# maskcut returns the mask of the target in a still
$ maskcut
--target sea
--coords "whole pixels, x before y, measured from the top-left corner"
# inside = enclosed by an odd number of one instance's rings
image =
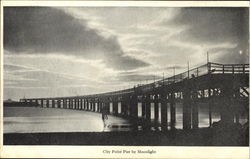
[[[126,119],[112,115],[108,115],[108,119],[103,123],[100,113],[80,110],[68,109],[52,108],[30,107],[4,107],[4,125],[3,129],[4,133],[27,133],[50,132],[89,132],[124,131],[131,131],[130,127],[133,123]],[[199,126],[200,128],[209,126],[209,114],[207,105],[202,105],[202,103],[199,107]],[[176,104],[176,123],[175,127],[178,129],[182,129],[183,125],[182,112],[182,104]],[[215,122],[220,120],[220,116],[219,113],[213,112],[212,115],[212,121]],[[151,119],[154,120],[154,103],[151,103]],[[141,103],[138,103],[138,117],[141,117],[142,115]],[[246,116],[240,116],[240,123],[243,124],[247,121]],[[159,103],[159,124],[161,117],[161,106]],[[168,105],[168,118],[168,122],[170,122],[170,111]],[[118,103],[118,113],[121,109],[120,103]],[[110,110],[112,113],[112,103],[110,106]]]

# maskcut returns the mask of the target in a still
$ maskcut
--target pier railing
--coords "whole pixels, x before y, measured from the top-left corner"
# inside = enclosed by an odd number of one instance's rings
[[[249,72],[249,64],[223,64],[213,63],[209,62],[209,63],[203,65],[196,68],[191,69],[185,72],[175,75],[171,77],[165,78],[156,82],[145,85],[139,86],[139,88],[145,90],[159,87],[163,85],[168,85],[174,83],[180,82],[186,79],[194,78],[197,77],[208,74],[248,74]]]
[[[249,73],[249,64],[223,64],[213,63],[209,63],[209,69],[210,73],[215,74],[215,73],[230,74],[240,74],[240,73],[244,74]]]
[[[134,88],[130,88],[122,90],[110,92],[102,93],[98,94],[84,95],[84,97],[88,97],[105,96],[134,93],[136,91],[146,91],[163,86],[164,85],[169,85],[175,83],[180,82],[184,80],[198,77],[203,75],[210,74],[249,74],[249,64],[222,64],[209,62],[209,63],[203,65],[186,71],[186,72],[181,73],[155,82],[148,84],[136,86]],[[72,98],[74,98],[73,95]],[[81,97],[80,95],[79,98]]]

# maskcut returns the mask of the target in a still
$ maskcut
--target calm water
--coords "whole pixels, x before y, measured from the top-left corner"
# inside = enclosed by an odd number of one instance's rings
[[[4,107],[4,133],[9,133],[14,132],[19,133],[42,132],[94,132],[111,131],[115,131],[120,129],[125,130],[127,128],[119,128],[121,127],[113,128],[105,127],[101,118],[101,114],[92,112],[80,111],[75,110],[71,110],[47,108],[18,107]],[[110,116],[106,124],[109,125],[127,125],[130,123],[126,120],[118,117]]]
[[[101,114],[99,113],[84,111],[65,109],[44,108],[26,107],[4,107],[4,133],[9,133],[14,132],[19,133],[42,132],[91,132],[114,131],[130,131],[131,124],[128,120],[110,115],[104,127],[104,124],[101,118]],[[208,112],[207,105],[201,104],[199,106],[199,127],[208,127],[209,125]],[[183,125],[182,118],[182,104],[177,102],[176,107],[176,128],[182,129]],[[212,118],[213,122],[221,120],[220,119],[219,113],[212,112]],[[151,119],[154,120],[154,105],[155,104],[151,103]],[[141,117],[142,113],[141,102],[138,105],[138,116]],[[243,115],[240,119],[240,123],[243,124],[248,120]],[[159,103],[159,123],[161,118],[161,106]],[[170,122],[170,109],[168,104],[168,122]],[[121,105],[122,104],[118,103],[118,112],[121,112]],[[109,110],[112,112],[112,103]]]

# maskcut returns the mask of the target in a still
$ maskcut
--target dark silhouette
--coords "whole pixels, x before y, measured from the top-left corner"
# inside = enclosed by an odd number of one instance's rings
[[[106,120],[108,120],[107,111],[104,107],[102,110],[102,118],[104,126],[105,128],[107,124],[106,125]]]

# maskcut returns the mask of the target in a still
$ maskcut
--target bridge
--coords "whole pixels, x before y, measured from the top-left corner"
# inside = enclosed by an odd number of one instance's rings
[[[27,105],[40,107],[64,109],[73,109],[83,111],[101,112],[105,110],[110,114],[131,119],[134,121],[143,121],[143,123],[151,123],[151,103],[154,103],[154,121],[158,121],[161,118],[160,126],[162,130],[167,130],[169,126],[171,129],[175,129],[176,117],[176,103],[180,101],[183,105],[183,112],[182,117],[184,130],[193,129],[197,129],[199,126],[199,111],[198,102],[207,103],[209,112],[208,116],[209,120],[209,126],[211,127],[213,123],[212,118],[212,113],[215,109],[219,111],[220,115],[220,122],[223,124],[239,123],[239,117],[242,112],[249,112],[249,64],[222,64],[209,62],[206,64],[201,66],[173,76],[159,80],[149,84],[135,86],[135,87],[118,91],[104,93],[79,96],[45,98],[38,98],[20,99],[20,102],[24,103]],[[141,116],[137,115],[140,108]],[[140,102],[141,107],[137,106]],[[167,117],[169,113],[171,117]],[[171,122],[167,122],[169,118]],[[249,115],[247,119],[249,122]]]

